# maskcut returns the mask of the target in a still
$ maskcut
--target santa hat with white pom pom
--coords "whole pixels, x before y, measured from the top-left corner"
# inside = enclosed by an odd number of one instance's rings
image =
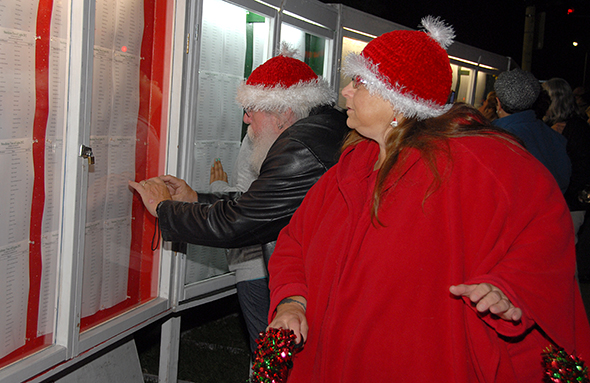
[[[253,71],[246,81],[242,82],[238,88],[236,100],[244,109],[258,111],[269,111],[281,113],[290,108],[300,118],[306,117],[315,106],[334,104],[336,98],[335,93],[330,87],[328,82],[315,74],[307,64],[293,57],[297,53],[283,42],[280,54],[268,60]]]
[[[438,18],[428,16],[422,19],[421,27],[424,31],[396,30],[382,35],[368,43],[360,55],[352,54],[346,57],[343,70],[346,75],[360,78],[371,94],[377,94],[392,104],[396,111],[400,112],[407,118],[415,117],[421,120],[441,115],[451,108],[447,103],[452,84],[452,73],[446,49],[451,45],[455,36],[453,29]]]

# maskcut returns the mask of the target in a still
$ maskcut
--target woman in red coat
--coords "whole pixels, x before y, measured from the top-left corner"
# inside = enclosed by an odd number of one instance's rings
[[[374,39],[360,54],[347,57],[344,71],[355,80],[342,91],[347,101],[348,124],[353,130],[338,164],[328,171],[311,190],[281,235],[269,264],[271,296],[270,327],[292,329],[305,346],[295,357],[289,382],[542,382],[541,352],[553,344],[590,361],[590,329],[574,274],[575,258],[571,218],[558,186],[548,170],[530,154],[512,136],[491,126],[478,111],[466,105],[446,105],[453,78],[445,49],[455,36],[451,28],[430,16],[422,21],[425,31],[394,31]]]

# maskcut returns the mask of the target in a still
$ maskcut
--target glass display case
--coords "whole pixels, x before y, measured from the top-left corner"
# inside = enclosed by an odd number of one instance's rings
[[[68,51],[67,24],[64,19],[69,9],[61,5],[52,6],[48,2],[20,1],[10,7],[0,6],[0,104],[0,156],[4,181],[0,186],[0,194],[6,199],[0,208],[0,269],[1,301],[0,326],[0,368],[17,359],[52,344],[54,339],[55,316],[61,216],[63,200],[63,184],[66,80]]]
[[[220,159],[226,172],[231,176],[245,130],[243,123],[243,111],[235,100],[237,87],[254,69],[270,57],[273,49],[273,28],[275,24],[276,8],[253,2],[240,5],[219,0],[204,0],[200,5],[192,8],[187,14],[187,35],[195,35],[197,39],[190,38],[194,44],[187,51],[184,79],[183,105],[193,105],[183,113],[182,130],[181,134],[185,145],[181,146],[179,160],[179,176],[187,181],[198,193],[210,192],[210,170],[214,160]],[[188,301],[212,291],[232,288],[235,283],[233,276],[228,269],[225,249],[193,245],[189,244],[182,258],[180,271],[181,291],[179,301]],[[235,180],[230,177],[229,181],[232,185]]]
[[[152,238],[156,230],[155,220],[144,208],[140,198],[129,190],[128,180],[142,180],[164,173],[165,160],[160,154],[165,143],[166,124],[161,115],[163,92],[160,84],[164,84],[163,78],[164,46],[162,39],[165,34],[165,23],[154,22],[166,9],[158,9],[155,0],[128,0],[124,2],[97,0],[95,10],[91,121],[89,143],[93,158],[89,167],[87,191],[81,319],[81,332],[131,307],[154,298],[157,293],[159,251],[153,248]]]
[[[221,0],[204,0],[200,3],[193,4],[187,13],[186,34],[191,44],[185,57],[183,104],[192,106],[183,111],[181,126],[182,145],[179,150],[178,175],[185,180],[198,192],[205,193],[210,192],[210,169],[215,159],[221,160],[231,186],[235,180],[232,176],[240,145],[247,127],[243,122],[243,111],[235,100],[238,85],[247,78],[255,68],[278,53],[285,42],[294,53],[294,57],[307,63],[318,74],[332,83],[337,12],[333,7],[317,2],[287,4],[247,0],[228,2]],[[179,309],[199,304],[201,295],[209,297],[216,290],[221,297],[235,286],[234,274],[229,271],[226,259],[226,249],[193,245],[189,244],[181,256],[180,277]]]
[[[170,28],[174,9],[170,3],[153,0],[95,1],[7,0],[0,7],[0,151],[5,179],[0,187],[7,202],[0,207],[0,265],[1,281],[0,381],[25,381],[46,371],[56,372],[81,354],[90,355],[107,346],[117,337],[158,318],[171,310],[166,290],[159,287],[169,282],[170,276],[161,277],[161,251],[151,244],[156,220],[146,212],[140,199],[128,188],[128,181],[150,177],[164,172],[167,152],[167,108],[164,101],[169,95],[172,35]]]

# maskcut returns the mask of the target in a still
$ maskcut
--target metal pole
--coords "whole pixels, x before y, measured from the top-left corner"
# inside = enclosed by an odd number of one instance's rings
[[[522,69],[526,71],[531,71],[532,55],[534,39],[535,21],[535,15],[536,13],[535,6],[528,6],[526,9],[525,14],[524,37],[523,42]]]
[[[587,67],[588,55],[588,51],[586,51],[585,56],[584,64],[583,77],[583,81],[582,86],[585,87],[586,85],[586,79]]]

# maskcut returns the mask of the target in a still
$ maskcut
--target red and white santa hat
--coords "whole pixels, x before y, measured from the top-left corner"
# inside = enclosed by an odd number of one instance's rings
[[[335,93],[330,87],[327,81],[316,75],[308,65],[301,61],[291,56],[295,53],[283,44],[281,53],[277,56],[270,59],[255,69],[248,78],[239,85],[237,92],[236,100],[244,109],[258,111],[273,111],[281,113],[291,108],[297,116],[307,116],[312,108],[317,106],[333,104],[336,98]]]
[[[346,57],[343,70],[347,76],[360,77],[371,94],[377,94],[392,104],[396,111],[400,112],[407,118],[415,117],[421,120],[441,115],[450,109],[451,105],[446,103],[452,88],[452,73],[446,49],[452,44],[455,34],[453,29],[438,18],[427,16],[421,22],[422,31],[398,30],[383,34],[370,42],[360,54],[351,54]]]

